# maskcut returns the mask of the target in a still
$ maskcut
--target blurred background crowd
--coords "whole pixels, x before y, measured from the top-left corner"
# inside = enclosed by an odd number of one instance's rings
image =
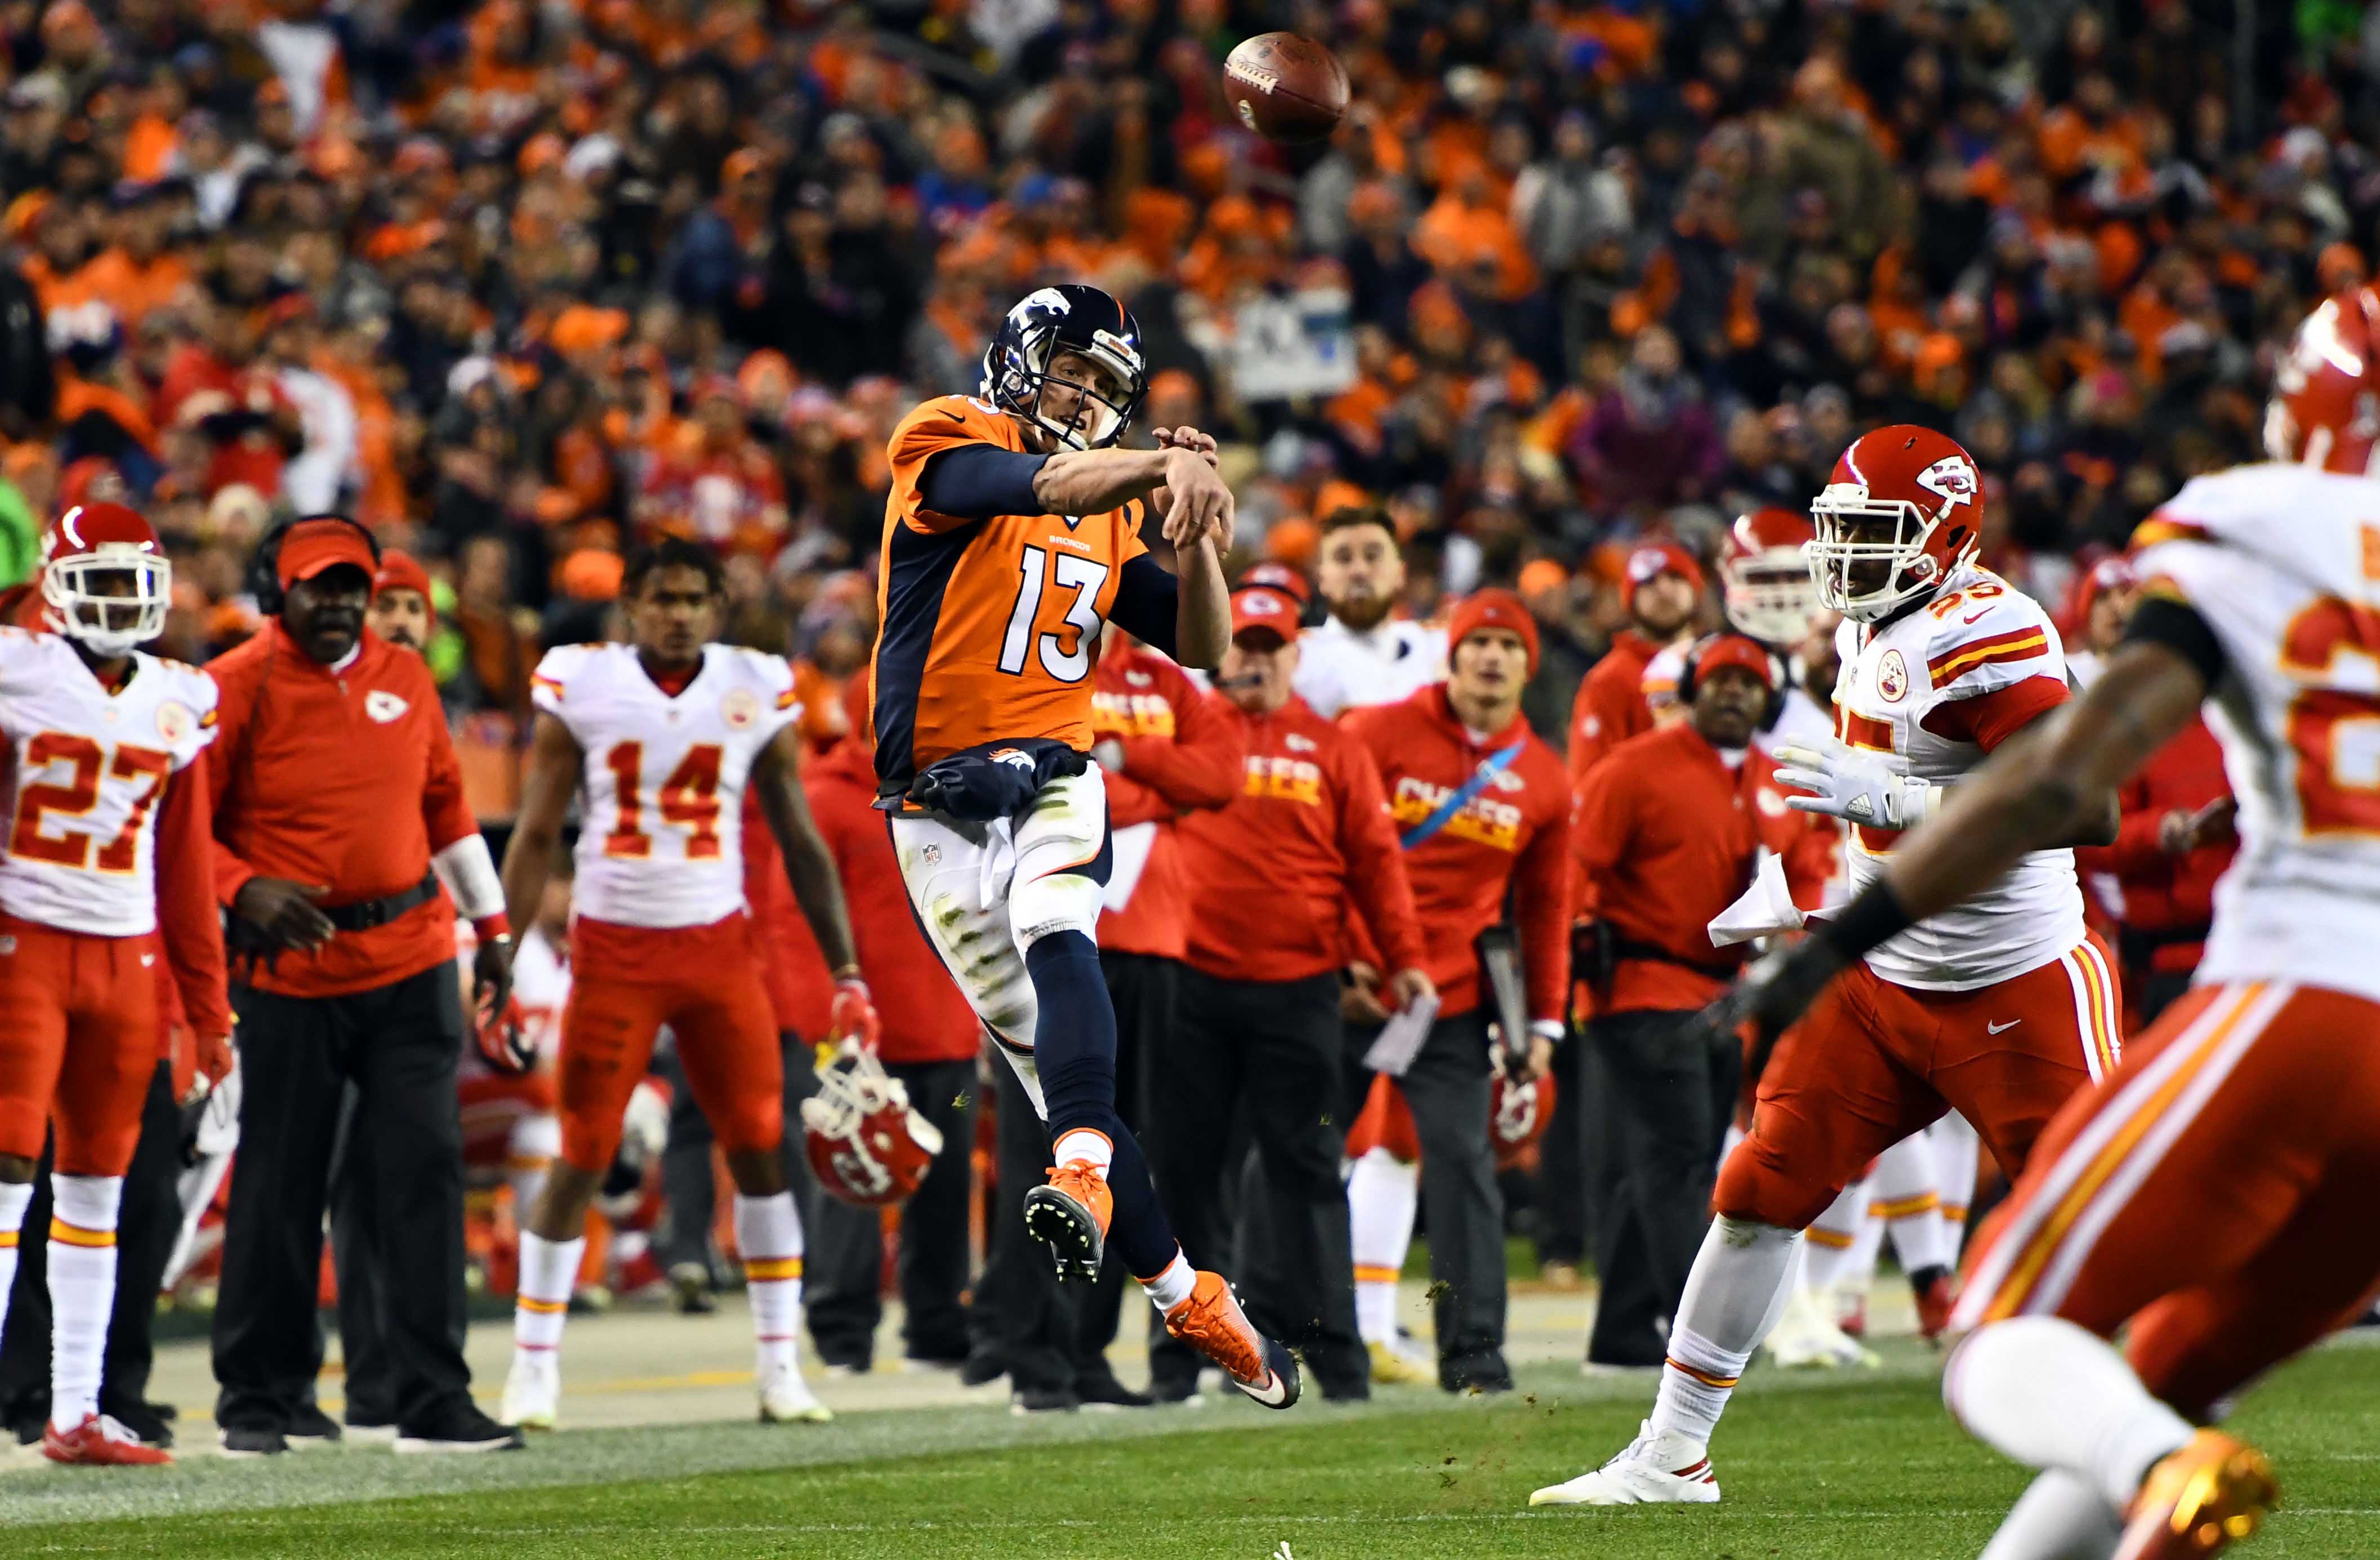
[[[968,390],[1000,310],[1040,281],[1089,280],[1128,299],[1146,330],[1154,379],[1146,424],[1208,426],[1226,443],[1245,555],[1305,562],[1321,516],[1358,499],[1385,504],[1406,542],[1412,614],[1482,582],[1519,585],[1547,630],[1539,725],[1555,737],[1573,683],[1621,618],[1616,561],[1646,533],[1700,547],[1736,511],[1804,503],[1855,430],[1895,419],[1934,422],[1975,452],[1987,482],[1987,559],[2051,603],[2183,477],[2252,455],[2272,347],[2325,288],[2363,271],[2380,192],[2380,13],[2340,3],[1918,4],[1916,0],[1284,0],[1261,15],[1213,0],[888,0],[864,6],[748,0],[0,0],[0,579],[29,574],[39,520],[76,499],[127,495],[154,516],[177,555],[170,652],[200,662],[254,628],[243,567],[271,515],[342,506],[431,564],[441,614],[433,663],[469,746],[480,813],[499,824],[540,640],[573,636],[617,589],[620,550],[656,529],[691,532],[730,558],[736,636],[846,675],[868,643],[887,432],[918,396]],[[1228,119],[1216,83],[1222,55],[1266,25],[1329,39],[1345,58],[1356,102],[1328,145],[1285,152]]]

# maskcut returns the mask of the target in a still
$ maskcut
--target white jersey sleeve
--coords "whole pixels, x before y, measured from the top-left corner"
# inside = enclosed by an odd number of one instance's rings
[[[2222,649],[2225,664],[2206,711],[2239,804],[2240,851],[2216,890],[2214,924],[2196,977],[2202,983],[2258,979],[2300,981],[2380,1000],[2380,512],[2369,481],[2289,464],[2256,464],[2194,480],[2141,530],[2136,564],[2148,594],[2183,601],[2207,624]]]
[[[2041,606],[1987,571],[1968,567],[1952,576],[1945,591],[1925,606],[1872,632],[1848,622],[1838,640],[1844,657],[1838,690],[1839,735],[1846,746],[1874,752],[1895,773],[1952,786],[1981,762],[1987,750],[1984,716],[2001,708],[1975,702],[2035,678],[2049,679],[2044,697],[2064,698],[2064,662],[2058,637]],[[2020,975],[2067,954],[2084,938],[2083,908],[2070,849],[2028,853],[2010,873],[1871,952],[1868,966],[1883,980],[1923,990],[1972,990]],[[1885,859],[1901,837],[1897,832],[1854,825],[1846,855],[1853,895],[1881,875]]]
[[[99,683],[65,638],[0,628],[0,726],[12,756],[6,789],[6,844],[0,860],[0,910],[57,929],[107,936],[139,936],[155,930],[156,816],[165,788],[215,737],[218,691],[214,681],[188,665],[135,652],[128,678],[112,694]]]
[[[694,679],[674,697],[655,684],[629,646],[604,644],[549,652],[531,684],[536,705],[564,722],[583,752],[581,830],[577,848],[576,910],[595,920],[621,925],[659,928],[709,925],[744,909],[741,834],[744,790],[755,762],[775,736],[800,717],[790,668],[782,657],[712,644]]]

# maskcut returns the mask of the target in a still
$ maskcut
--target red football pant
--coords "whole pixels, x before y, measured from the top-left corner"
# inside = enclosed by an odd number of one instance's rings
[[[628,1097],[647,1071],[660,1026],[671,1028],[689,1082],[720,1145],[730,1152],[775,1149],[783,1140],[783,1055],[747,918],[741,912],[708,926],[675,929],[636,928],[577,919],[571,928],[573,989],[562,1020],[557,1067],[564,1161],[585,1173],[601,1174],[616,1154]]]
[[[2371,1203],[2380,1181],[2380,1005],[2334,991],[2257,982],[2196,989],[2172,1005],[2131,1049],[2120,1069],[2060,1112],[2009,1200],[1987,1221],[1972,1254],[1955,1326],[1964,1328],[2019,1315],[2058,1315],[2107,1337],[2131,1321],[2128,1355],[2149,1389],[2185,1415],[2203,1416],[2221,1399],[2360,1312],[2380,1279],[2380,1232]]]
[[[0,914],[0,1152],[33,1160],[42,1152],[45,1127],[55,1115],[59,1174],[119,1177],[128,1168],[139,1135],[143,1102],[160,1056],[154,936],[115,938],[62,931]]]
[[[1838,979],[1778,1047],[1759,1083],[1750,1134],[1726,1160],[1718,1180],[1713,1205],[1723,1216],[1788,1228],[1804,1228],[1886,1149],[1955,1108],[1972,1123],[2007,1173],[2018,1174],[2049,1120],[2078,1091],[2116,1065],[2120,999],[2112,959],[2095,933],[2070,953],[2016,978],[1963,993],[1931,993],[1888,983],[1860,963]]]

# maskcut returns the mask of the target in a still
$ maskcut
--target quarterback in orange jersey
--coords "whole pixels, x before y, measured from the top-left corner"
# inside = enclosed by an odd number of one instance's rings
[[[221,931],[212,898],[206,769],[193,762],[214,736],[216,688],[199,671],[137,650],[164,628],[171,570],[149,521],[123,505],[99,504],[68,509],[45,534],[40,591],[45,632],[0,627],[0,731],[8,744],[6,851],[0,851],[0,1329],[45,1133],[55,1125],[55,1214],[47,1234],[47,1283],[54,1319],[52,1406],[42,1450],[52,1461],[75,1464],[158,1464],[173,1460],[98,1412],[103,1355],[115,1289],[117,1213],[158,1052],[157,935],[198,1046],[199,1068],[207,1088],[231,1070],[231,1024]]]
[[[1094,664],[1109,620],[1184,664],[1212,668],[1229,641],[1229,604],[1218,553],[1230,535],[1234,501],[1215,469],[1214,441],[1192,429],[1155,429],[1155,450],[1114,448],[1144,398],[1146,374],[1137,323],[1116,299],[1094,287],[1040,287],[1011,308],[986,353],[978,396],[930,399],[905,417],[889,441],[892,482],[883,533],[872,717],[879,783],[905,881],[921,924],[1047,1122],[1057,1168],[1025,1198],[1027,1232],[1049,1248],[1062,1275],[1096,1275],[1111,1238],[1172,1331],[1221,1365],[1244,1392],[1276,1408],[1295,1401],[1298,1377],[1290,1352],[1251,1327],[1221,1276],[1188,1267],[1150,1184],[1141,1149],[1115,1110],[1117,1029],[1094,937],[1113,859],[1101,770],[1091,764]],[[1148,552],[1152,521],[1174,551],[1178,577]]]
[[[797,778],[802,743],[790,669],[783,658],[711,642],[722,610],[723,571],[707,549],[672,538],[636,555],[624,575],[629,643],[563,646],[548,652],[533,677],[537,715],[521,812],[502,869],[508,910],[523,927],[537,920],[552,854],[573,794],[582,798],[569,963],[575,975],[558,1046],[562,1150],[523,1228],[514,1358],[502,1416],[516,1426],[552,1428],[559,1402],[558,1346],[584,1243],[584,1216],[618,1146],[624,1112],[664,1023],[673,1030],[688,1079],[713,1127],[737,1188],[734,1216],[757,1338],[761,1420],[822,1421],[831,1416],[802,1383],[795,1349],[803,1237],[783,1157],[783,1053],[747,925],[741,843],[745,787],[753,786],[801,907],[835,977],[834,1029],[871,1047],[877,1018],[857,966],[833,859],[812,821]]]
[[[2034,850],[2004,879],[1982,882],[1916,926],[1871,948],[1753,1074],[1758,1081],[1751,1132],[1723,1163],[1712,1200],[1717,1216],[1698,1254],[1670,1335],[1658,1400],[1637,1440],[1602,1469],[1535,1493],[1533,1505],[1710,1504],[1720,1498],[1707,1442],[1751,1355],[1782,1315],[1801,1233],[1887,1148],[1954,1109],[1970,1121],[2007,1172],[2018,1173],[2049,1118],[2079,1090],[2115,1065],[2119,1007],[2113,961],[2085,925],[2070,847],[2114,837],[2113,797],[2102,817]],[[1976,564],[1985,501],[1974,460],[1950,438],[1904,424],[1867,433],[1844,451],[1814,506],[1810,564],[1823,606],[1839,613],[1838,742],[1823,752],[1787,747],[1777,753],[1789,806],[1851,823],[1847,867],[1854,893],[1882,875],[1897,840],[1985,756],[2070,699],[2057,633],[2038,605]],[[1949,1275],[1924,1275],[1939,1300]]]
[[[2134,547],[2144,594],[2123,640],[2070,715],[1972,778],[1832,925],[1754,998],[1764,1012],[1787,1018],[1845,960],[1998,877],[2041,842],[2062,837],[2205,708],[2239,797],[2240,853],[2222,883],[2194,988],[2130,1047],[2119,1068],[2063,1109],[1971,1254],[1953,1324],[1973,1330],[1949,1362],[1945,1399],[1972,1432],[2042,1471],[1987,1551],[1994,1560],[2107,1555],[2143,1560],[2209,1555],[2253,1531],[2277,1492],[2263,1455],[2203,1423],[2264,1371],[2362,1311],[2380,1274],[2371,1193],[2380,1176],[2380,790],[2374,786],[2369,734],[2380,715],[2380,539],[2370,405],[2380,390],[2380,294],[2361,286],[2328,301],[2302,327],[2265,428],[2271,461],[2195,479],[2143,528]],[[2127,1328],[2123,1356],[2104,1340]]]

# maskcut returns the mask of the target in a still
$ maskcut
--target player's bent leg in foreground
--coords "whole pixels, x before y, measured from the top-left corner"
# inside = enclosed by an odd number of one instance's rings
[[[1016,864],[1007,884],[983,867],[990,846],[980,828],[964,830],[936,816],[894,815],[890,826],[913,908],[939,955],[1024,1083],[1050,1133],[1055,1164],[1048,1182],[1026,1193],[1026,1232],[1049,1249],[1061,1279],[1095,1276],[1111,1247],[1165,1319],[1166,1327],[1222,1368],[1237,1388],[1268,1407],[1287,1408],[1300,1395],[1298,1366],[1287,1348],[1252,1328],[1221,1276],[1190,1268],[1159,1201],[1140,1147],[1115,1110],[1117,1030],[1093,937],[1109,863],[1103,795],[1097,770],[1047,786],[1015,829]]]

